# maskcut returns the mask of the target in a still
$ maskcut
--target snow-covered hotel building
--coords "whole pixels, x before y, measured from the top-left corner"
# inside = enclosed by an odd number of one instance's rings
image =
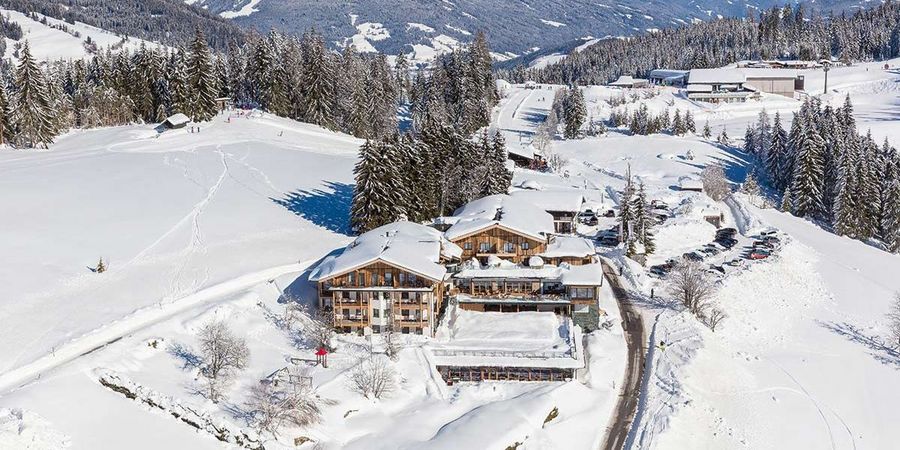
[[[401,221],[382,226],[361,235],[339,253],[325,258],[310,273],[310,280],[317,283],[320,310],[333,312],[334,327],[343,332],[361,332],[368,327],[375,333],[391,328],[396,332],[433,335],[449,284],[449,274],[444,264],[458,262],[462,252],[460,248],[446,239],[440,231],[416,223]]]
[[[445,233],[446,238],[462,248],[462,263],[458,271],[453,274],[450,294],[462,309],[474,311],[497,311],[501,312],[546,311],[573,317],[577,323],[592,327],[600,311],[596,308],[603,276],[602,267],[597,263],[595,245],[589,240],[573,236],[555,235],[554,217],[540,206],[516,196],[495,195],[473,201],[456,211],[455,222]]]

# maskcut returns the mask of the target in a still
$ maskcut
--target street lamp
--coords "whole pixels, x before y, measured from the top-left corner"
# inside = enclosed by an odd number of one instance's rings
[[[824,81],[824,90],[823,94],[827,94],[828,78],[828,73],[830,68],[830,64],[826,62],[823,66],[824,76],[825,74]]]

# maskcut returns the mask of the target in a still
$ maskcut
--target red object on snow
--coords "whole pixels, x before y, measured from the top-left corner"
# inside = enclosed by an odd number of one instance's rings
[[[328,351],[323,347],[321,347],[317,350],[316,355],[319,356],[324,356],[328,354]]]

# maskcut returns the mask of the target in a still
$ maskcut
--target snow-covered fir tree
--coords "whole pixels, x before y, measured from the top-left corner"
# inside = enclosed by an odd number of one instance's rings
[[[712,138],[712,133],[708,120],[704,123],[704,127],[702,133],[703,138],[708,139]]]
[[[696,133],[696,126],[693,114],[690,110],[686,110],[684,117],[685,127],[688,132],[692,133]]]
[[[798,144],[796,160],[791,188],[793,206],[795,214],[802,217],[823,218],[825,214],[825,208],[823,199],[824,181],[824,158],[825,144],[814,124],[804,124],[805,119],[801,117],[795,117],[795,122],[800,122],[799,128],[802,138],[798,140]]]
[[[578,86],[573,86],[568,89],[568,93],[564,105],[564,135],[566,139],[574,139],[579,136],[581,127],[584,123],[587,113],[586,105],[583,93]]]
[[[16,91],[14,91],[11,121],[16,130],[16,140],[19,145],[30,148],[39,147],[46,148],[48,144],[52,143],[56,130],[54,126],[54,118],[48,86],[44,74],[31,53],[27,40],[20,50],[20,60],[15,72],[15,81]]]
[[[633,215],[632,226],[634,234],[633,240],[642,245],[646,254],[651,254],[655,252],[655,242],[652,231],[653,222],[650,211],[643,182],[640,182],[630,207],[631,214]]]
[[[187,63],[187,86],[188,94],[186,114],[195,121],[207,121],[216,115],[216,105],[215,101],[218,92],[213,59],[201,30],[197,28]]]

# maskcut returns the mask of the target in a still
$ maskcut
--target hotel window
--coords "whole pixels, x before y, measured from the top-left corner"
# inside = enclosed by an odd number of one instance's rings
[[[404,272],[400,272],[398,276],[399,286],[404,286],[406,282],[406,275]]]
[[[472,243],[468,241],[464,243],[464,250],[471,250],[472,248]]]
[[[392,272],[385,272],[383,277],[384,279],[384,285],[387,286],[393,286],[393,277]]]
[[[514,243],[510,242],[506,242],[504,245],[504,249],[506,253],[512,253],[515,251],[515,247]]]
[[[417,276],[414,274],[409,274],[409,283],[411,286],[415,286],[417,283]]]
[[[348,275],[348,284],[351,286],[355,285],[356,279],[356,273],[354,272],[350,272]]]
[[[520,244],[522,250],[529,250],[530,248],[529,242],[525,241]]]
[[[490,243],[488,242],[481,242],[479,245],[479,251],[482,253],[486,253],[490,252]]]
[[[376,273],[372,273],[371,276],[372,286],[379,286],[378,279],[378,274]]]
[[[585,299],[589,299],[594,297],[595,288],[571,288],[571,296],[574,298]]]

